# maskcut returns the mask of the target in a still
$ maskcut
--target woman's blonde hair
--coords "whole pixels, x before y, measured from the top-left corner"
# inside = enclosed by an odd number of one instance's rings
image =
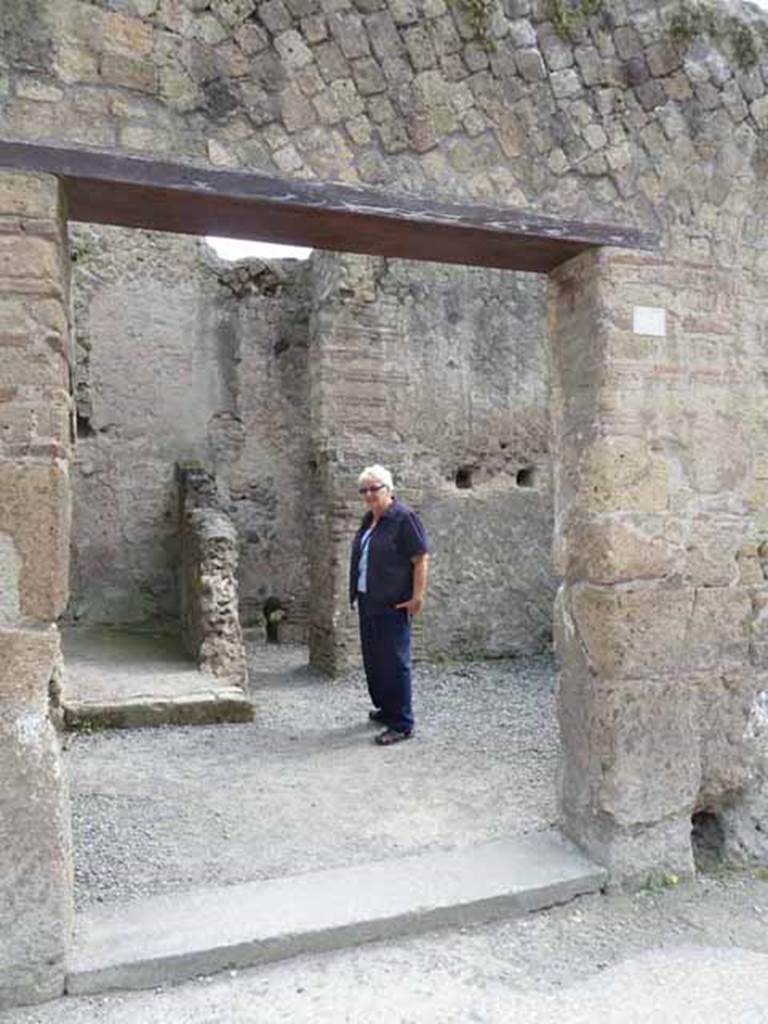
[[[364,480],[373,479],[384,486],[391,491],[393,490],[393,481],[392,474],[383,466],[379,464],[374,464],[363,469],[358,478],[358,484],[361,484]]]

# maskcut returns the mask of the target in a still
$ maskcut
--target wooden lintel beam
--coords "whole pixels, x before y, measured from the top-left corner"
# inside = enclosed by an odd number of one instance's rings
[[[653,251],[659,243],[655,236],[636,227],[564,220],[499,206],[439,201],[423,196],[397,195],[335,183],[295,181],[239,170],[223,170],[91,150],[0,140],[0,167],[50,173],[64,180],[68,197],[69,215],[72,220],[200,235],[204,234],[305,245],[324,249],[545,273],[582,251],[602,245]]]

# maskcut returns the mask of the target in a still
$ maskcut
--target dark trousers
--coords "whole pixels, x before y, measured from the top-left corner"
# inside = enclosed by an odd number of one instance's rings
[[[364,594],[358,594],[358,604],[362,655],[369,692],[373,706],[381,710],[386,725],[399,731],[409,732],[413,727],[414,722],[411,703],[411,633],[409,617],[406,612],[393,609],[371,612],[370,605]]]

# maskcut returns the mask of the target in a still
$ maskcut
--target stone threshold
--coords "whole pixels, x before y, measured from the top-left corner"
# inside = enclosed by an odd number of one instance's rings
[[[74,946],[67,975],[67,992],[74,995],[92,994],[118,989],[149,989],[229,969],[239,969],[296,956],[418,934],[446,926],[461,927],[530,913],[601,889],[608,875],[555,831],[546,831],[457,850],[424,853],[397,859],[238,885],[162,895],[134,902],[93,907],[77,916]]]
[[[205,693],[180,694],[170,697],[137,696],[131,699],[108,701],[76,701],[65,699],[62,704],[64,727],[69,730],[151,727],[165,725],[183,726],[251,722],[254,717],[254,708],[251,700],[240,687],[220,687]]]

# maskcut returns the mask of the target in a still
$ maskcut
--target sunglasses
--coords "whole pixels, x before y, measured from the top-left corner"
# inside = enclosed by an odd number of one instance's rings
[[[364,487],[359,488],[359,494],[363,496],[367,494],[374,494],[384,488],[384,485],[376,485],[378,486]]]

